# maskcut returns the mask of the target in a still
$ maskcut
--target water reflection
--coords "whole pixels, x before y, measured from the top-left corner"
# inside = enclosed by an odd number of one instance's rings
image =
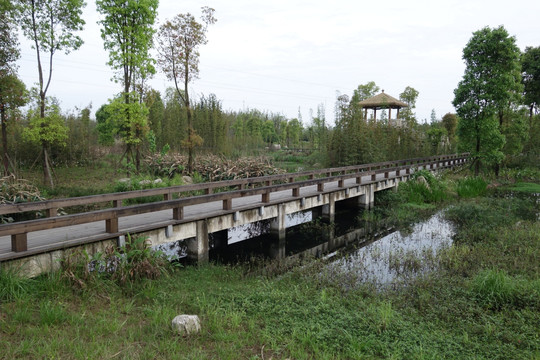
[[[359,283],[365,282],[374,284],[378,286],[383,286],[400,282],[436,269],[436,255],[441,249],[448,248],[452,243],[453,230],[451,224],[443,218],[443,213],[439,212],[426,221],[416,224],[405,230],[395,231],[379,239],[365,243],[366,245],[330,263],[327,268],[329,274],[338,277],[345,274],[349,279],[354,277],[354,282]]]

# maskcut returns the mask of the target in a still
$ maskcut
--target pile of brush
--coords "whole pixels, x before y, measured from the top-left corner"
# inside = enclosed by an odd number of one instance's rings
[[[227,159],[223,157],[215,155],[200,155],[195,158],[193,172],[198,174],[207,181],[219,181],[279,174],[286,172],[272,165],[270,159],[263,157],[244,157],[236,159]],[[159,176],[172,178],[175,174],[181,174],[192,175],[186,173],[188,159],[187,156],[178,154],[155,154],[146,157],[145,162],[152,174]]]

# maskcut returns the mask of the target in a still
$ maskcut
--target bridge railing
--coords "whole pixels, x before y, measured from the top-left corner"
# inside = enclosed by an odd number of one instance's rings
[[[232,211],[232,199],[261,194],[261,203],[270,203],[271,193],[286,190],[292,190],[292,197],[300,197],[300,189],[307,186],[317,185],[317,190],[322,193],[327,183],[338,182],[338,187],[344,187],[345,180],[355,178],[358,185],[362,184],[362,176],[371,176],[367,183],[376,181],[377,174],[384,174],[385,179],[389,178],[389,173],[394,172],[398,176],[410,173],[411,169],[420,166],[427,168],[444,168],[462,164],[467,161],[468,154],[457,154],[431,157],[343,167],[268,176],[154,189],[71,198],[0,206],[0,214],[41,210],[47,210],[50,217],[0,225],[0,236],[11,235],[11,247],[13,252],[22,252],[27,250],[27,234],[31,232],[101,221],[105,221],[105,231],[113,236],[119,234],[118,219],[123,217],[165,210],[172,210],[172,220],[181,221],[184,217],[184,208],[188,206],[212,202],[222,201],[222,209],[227,212]],[[56,217],[57,208],[97,203],[112,201],[112,208]],[[122,200],[156,195],[162,195],[165,200],[151,203],[127,206],[122,206]],[[206,194],[195,196],[173,199],[173,194],[190,192],[204,190]],[[213,193],[213,189],[237,187],[237,190]],[[306,176],[307,180],[295,181]],[[279,180],[281,184],[272,184]]]

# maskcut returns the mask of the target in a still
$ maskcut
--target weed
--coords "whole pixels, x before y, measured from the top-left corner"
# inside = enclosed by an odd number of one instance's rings
[[[16,271],[12,269],[5,270],[0,270],[0,302],[8,302],[23,298],[27,292],[28,285],[34,281],[26,278],[19,277]]]
[[[142,237],[133,238],[128,234],[125,245],[117,249],[112,246],[108,247],[104,253],[98,252],[91,257],[87,252],[76,252],[62,260],[62,274],[76,289],[85,289],[89,283],[93,282],[99,279],[108,279],[122,286],[127,284],[131,284],[142,279],[156,279],[163,275],[167,274],[174,265],[168,262],[165,255],[159,251],[155,251],[147,246],[146,239]]]

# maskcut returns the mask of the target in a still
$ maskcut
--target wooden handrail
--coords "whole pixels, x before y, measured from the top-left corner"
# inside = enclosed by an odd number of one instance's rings
[[[49,216],[55,216],[58,208],[108,202],[112,202],[114,207],[118,207],[122,200],[152,196],[164,196],[164,199],[170,200],[173,194],[186,193],[196,191],[205,191],[205,193],[212,193],[214,189],[218,188],[235,187],[242,189],[248,186],[264,184],[271,184],[275,181],[290,181],[292,179],[306,177],[314,178],[316,176],[338,173],[345,174],[349,172],[363,172],[371,170],[375,168],[379,169],[408,164],[415,165],[437,160],[450,160],[466,156],[469,154],[454,154],[452,155],[447,155],[382,162],[378,163],[357,165],[324,169],[311,170],[302,172],[282,174],[214,182],[167,187],[151,189],[93,195],[71,198],[47,200],[43,201],[0,205],[0,215],[14,214],[23,212],[47,210]]]

